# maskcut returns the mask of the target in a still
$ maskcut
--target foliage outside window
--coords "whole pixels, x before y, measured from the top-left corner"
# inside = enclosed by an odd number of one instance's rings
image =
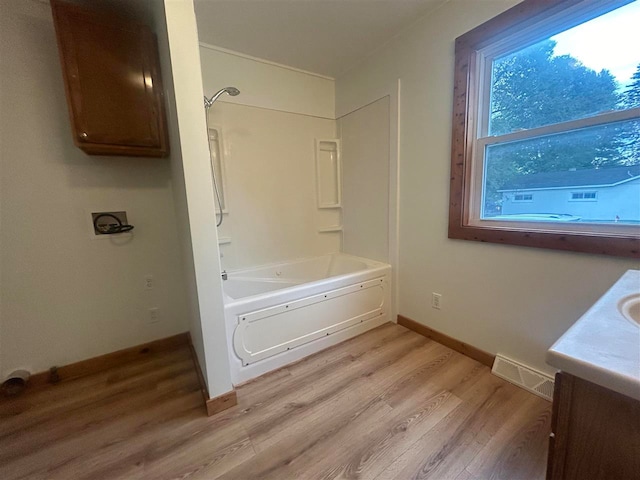
[[[636,257],[640,257],[640,50],[636,24],[640,24],[640,1],[619,0],[542,2],[528,0],[457,39],[449,237],[453,238],[515,244]]]

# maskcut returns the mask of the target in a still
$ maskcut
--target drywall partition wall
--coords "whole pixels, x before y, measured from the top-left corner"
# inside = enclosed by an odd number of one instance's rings
[[[164,2],[149,2],[151,20],[157,37],[166,106],[170,146],[169,158],[171,164],[172,186],[176,223],[180,244],[180,251],[175,254],[180,256],[184,276],[187,299],[189,328],[192,344],[196,353],[197,360],[206,380],[207,370],[205,360],[204,343],[198,301],[198,297],[188,211],[181,147],[172,70]]]
[[[204,89],[205,95],[210,96],[224,86],[233,86],[241,90],[241,95],[235,97],[221,96],[220,101],[326,118],[335,119],[335,83],[331,78],[302,71],[289,67],[231,52],[211,45],[201,44],[200,49]]]
[[[226,207],[228,211],[218,233],[225,243],[221,245],[223,267],[227,270],[325,254],[340,250],[341,233],[320,233],[320,228],[341,223],[340,209],[319,210],[316,203],[315,139],[330,139],[336,136],[333,81],[277,65],[200,46],[204,89],[208,96],[225,86],[237,86],[241,92],[237,97],[222,96],[210,109],[210,125],[219,128],[225,167]]]
[[[637,261],[599,256],[453,240],[447,239],[454,48],[455,38],[517,3],[513,1],[487,1],[451,0],[419,21],[336,81],[336,112],[342,115],[381,95],[386,86],[401,78],[402,94],[400,105],[400,196],[399,313],[429,326],[434,329],[493,353],[498,352],[544,371],[551,372],[544,359],[546,349],[628,268],[638,268]],[[430,306],[431,291],[442,294],[442,310],[436,310]]]
[[[50,7],[47,3],[32,1],[0,2],[0,148],[1,196],[0,256],[2,335],[0,339],[2,359],[1,378],[18,367],[37,372],[183,332],[187,330],[187,310],[182,270],[177,252],[179,248],[171,182],[171,170],[168,159],[99,157],[87,156],[73,145]],[[113,239],[91,237],[90,211],[125,210],[135,227],[132,236]],[[158,308],[159,323],[150,324],[149,308]],[[145,290],[145,277],[153,274],[153,289]]]
[[[177,123],[179,128],[183,173],[187,205],[203,347],[208,393],[212,398],[232,390],[224,321],[221,272],[215,218],[215,210],[211,172],[208,156],[207,138],[202,93],[203,89],[201,77],[195,14],[192,0],[179,1],[165,0],[164,4],[174,87]],[[199,340],[194,334],[194,340]]]
[[[389,212],[390,114],[390,98],[386,96],[381,99],[342,117],[338,120],[338,131],[342,142],[343,228],[343,252],[385,262],[389,262]]]

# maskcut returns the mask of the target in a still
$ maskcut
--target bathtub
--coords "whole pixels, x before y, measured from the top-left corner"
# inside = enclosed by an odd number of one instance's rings
[[[319,257],[227,272],[229,277],[223,283],[225,303],[225,318],[230,355],[232,382],[237,385],[376,327],[390,320],[390,284],[391,265],[345,254],[332,254]]]

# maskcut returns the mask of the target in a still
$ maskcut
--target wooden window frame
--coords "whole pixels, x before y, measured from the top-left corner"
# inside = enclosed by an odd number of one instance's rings
[[[477,196],[470,194],[481,175],[474,171],[474,149],[479,148],[478,132],[487,121],[480,108],[480,84],[489,81],[480,52],[488,49],[498,51],[517,42],[525,43],[544,38],[582,23],[628,3],[629,0],[526,0],[456,39],[455,46],[455,63],[449,223],[448,238],[516,245],[636,258],[640,258],[640,236],[637,226],[580,224],[580,230],[556,223],[517,222],[482,220],[482,225],[472,221]],[[620,112],[610,112],[583,120],[573,120],[565,123],[564,127],[581,127],[608,123],[631,117],[636,118],[639,108]],[[542,135],[559,127],[553,125],[532,129],[525,133],[517,132],[500,136],[506,137]],[[493,139],[484,139],[483,145]]]

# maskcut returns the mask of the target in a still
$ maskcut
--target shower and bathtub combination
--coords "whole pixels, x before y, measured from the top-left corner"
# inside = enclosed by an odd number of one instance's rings
[[[229,269],[223,275],[224,311],[232,382],[237,385],[357,335],[391,320],[391,266],[386,263],[341,253],[325,255],[245,268]],[[224,93],[234,97],[240,93],[235,87],[225,87],[209,98],[204,98],[209,131],[209,112],[215,101]],[[216,177],[216,168],[213,164],[214,154],[211,158],[214,189],[219,210],[218,227],[222,222],[223,212],[219,189],[222,179]]]
[[[230,353],[232,380],[236,385],[364,332],[390,320],[390,281],[391,265],[344,254],[335,254],[231,272],[223,285],[225,300],[225,319]]]

